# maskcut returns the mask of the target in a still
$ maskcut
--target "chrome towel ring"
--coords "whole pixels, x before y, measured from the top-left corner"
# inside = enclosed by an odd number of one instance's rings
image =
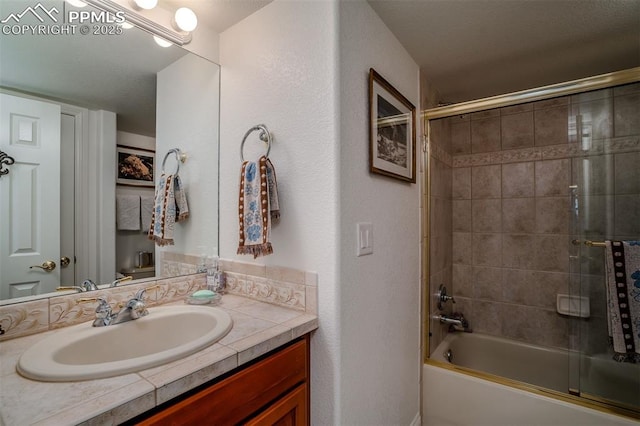
[[[179,173],[180,163],[184,163],[185,162],[187,157],[185,153],[182,153],[180,149],[176,148],[173,148],[168,151],[165,155],[162,164],[162,173],[165,174],[165,165],[168,158],[172,153],[175,155],[177,167],[175,173],[173,174],[177,174]]]
[[[270,133],[265,124],[258,124],[258,125],[251,127],[245,134],[242,141],[240,149],[240,153],[241,161],[244,162],[243,148],[247,138],[253,131],[260,131],[259,137],[261,141],[265,142],[267,145],[267,150],[265,156],[268,158],[271,147],[272,138]]]

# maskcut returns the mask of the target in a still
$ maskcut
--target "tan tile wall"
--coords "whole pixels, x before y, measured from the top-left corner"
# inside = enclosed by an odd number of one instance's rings
[[[451,250],[451,286],[457,302],[447,309],[464,312],[474,330],[542,345],[567,348],[569,320],[555,312],[556,293],[568,293],[571,282],[575,293],[580,278],[591,299],[592,317],[604,316],[604,299],[602,279],[603,249],[580,247],[582,265],[573,265],[583,275],[571,277],[569,260],[571,233],[569,184],[581,183],[579,201],[583,213],[588,206],[589,213],[580,225],[590,239],[640,239],[640,88],[640,83],[620,87],[437,120],[441,145],[449,144],[452,156],[451,171],[437,159],[432,159],[432,198],[431,224],[433,235],[431,249],[431,294],[435,293],[438,284],[446,282],[448,263],[441,260]],[[451,229],[440,215],[446,214],[446,188],[436,188],[451,172]],[[576,114],[582,114],[583,141],[578,141]],[[585,160],[590,165],[588,185],[583,185]],[[602,327],[598,334],[590,331],[592,340],[605,340]],[[445,242],[447,231],[452,233],[450,248]],[[437,330],[432,340],[438,340],[441,329]]]

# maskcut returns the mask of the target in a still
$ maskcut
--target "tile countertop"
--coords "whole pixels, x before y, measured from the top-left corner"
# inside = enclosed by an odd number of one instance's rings
[[[138,372],[109,378],[75,382],[39,382],[24,378],[16,373],[16,364],[21,354],[33,344],[59,330],[55,330],[5,341],[0,343],[0,426],[99,424],[117,424],[149,410],[185,392],[213,379],[317,328],[317,316],[239,296],[226,294],[218,306],[228,312],[233,320],[233,328],[226,336],[214,344],[194,354],[176,361]],[[151,306],[150,315],[154,312]]]

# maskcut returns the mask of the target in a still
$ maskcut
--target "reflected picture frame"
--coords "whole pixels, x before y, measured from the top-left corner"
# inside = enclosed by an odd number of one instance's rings
[[[154,187],[155,152],[148,150],[123,146],[118,145],[116,148],[116,183],[120,185]]]
[[[369,158],[370,172],[383,175],[411,183],[416,183],[416,109],[414,105],[371,67],[369,71],[369,119],[370,123]]]

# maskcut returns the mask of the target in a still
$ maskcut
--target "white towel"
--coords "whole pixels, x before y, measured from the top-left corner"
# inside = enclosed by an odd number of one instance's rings
[[[640,241],[606,241],[606,273],[607,295],[607,310],[609,334],[615,354],[613,358],[617,361],[640,362]]]
[[[116,212],[117,230],[140,230],[140,195],[116,195]]]
[[[152,222],[152,218],[154,203],[154,195],[145,195],[140,197],[141,201],[141,217],[142,227],[143,231],[147,232],[150,227]]]

